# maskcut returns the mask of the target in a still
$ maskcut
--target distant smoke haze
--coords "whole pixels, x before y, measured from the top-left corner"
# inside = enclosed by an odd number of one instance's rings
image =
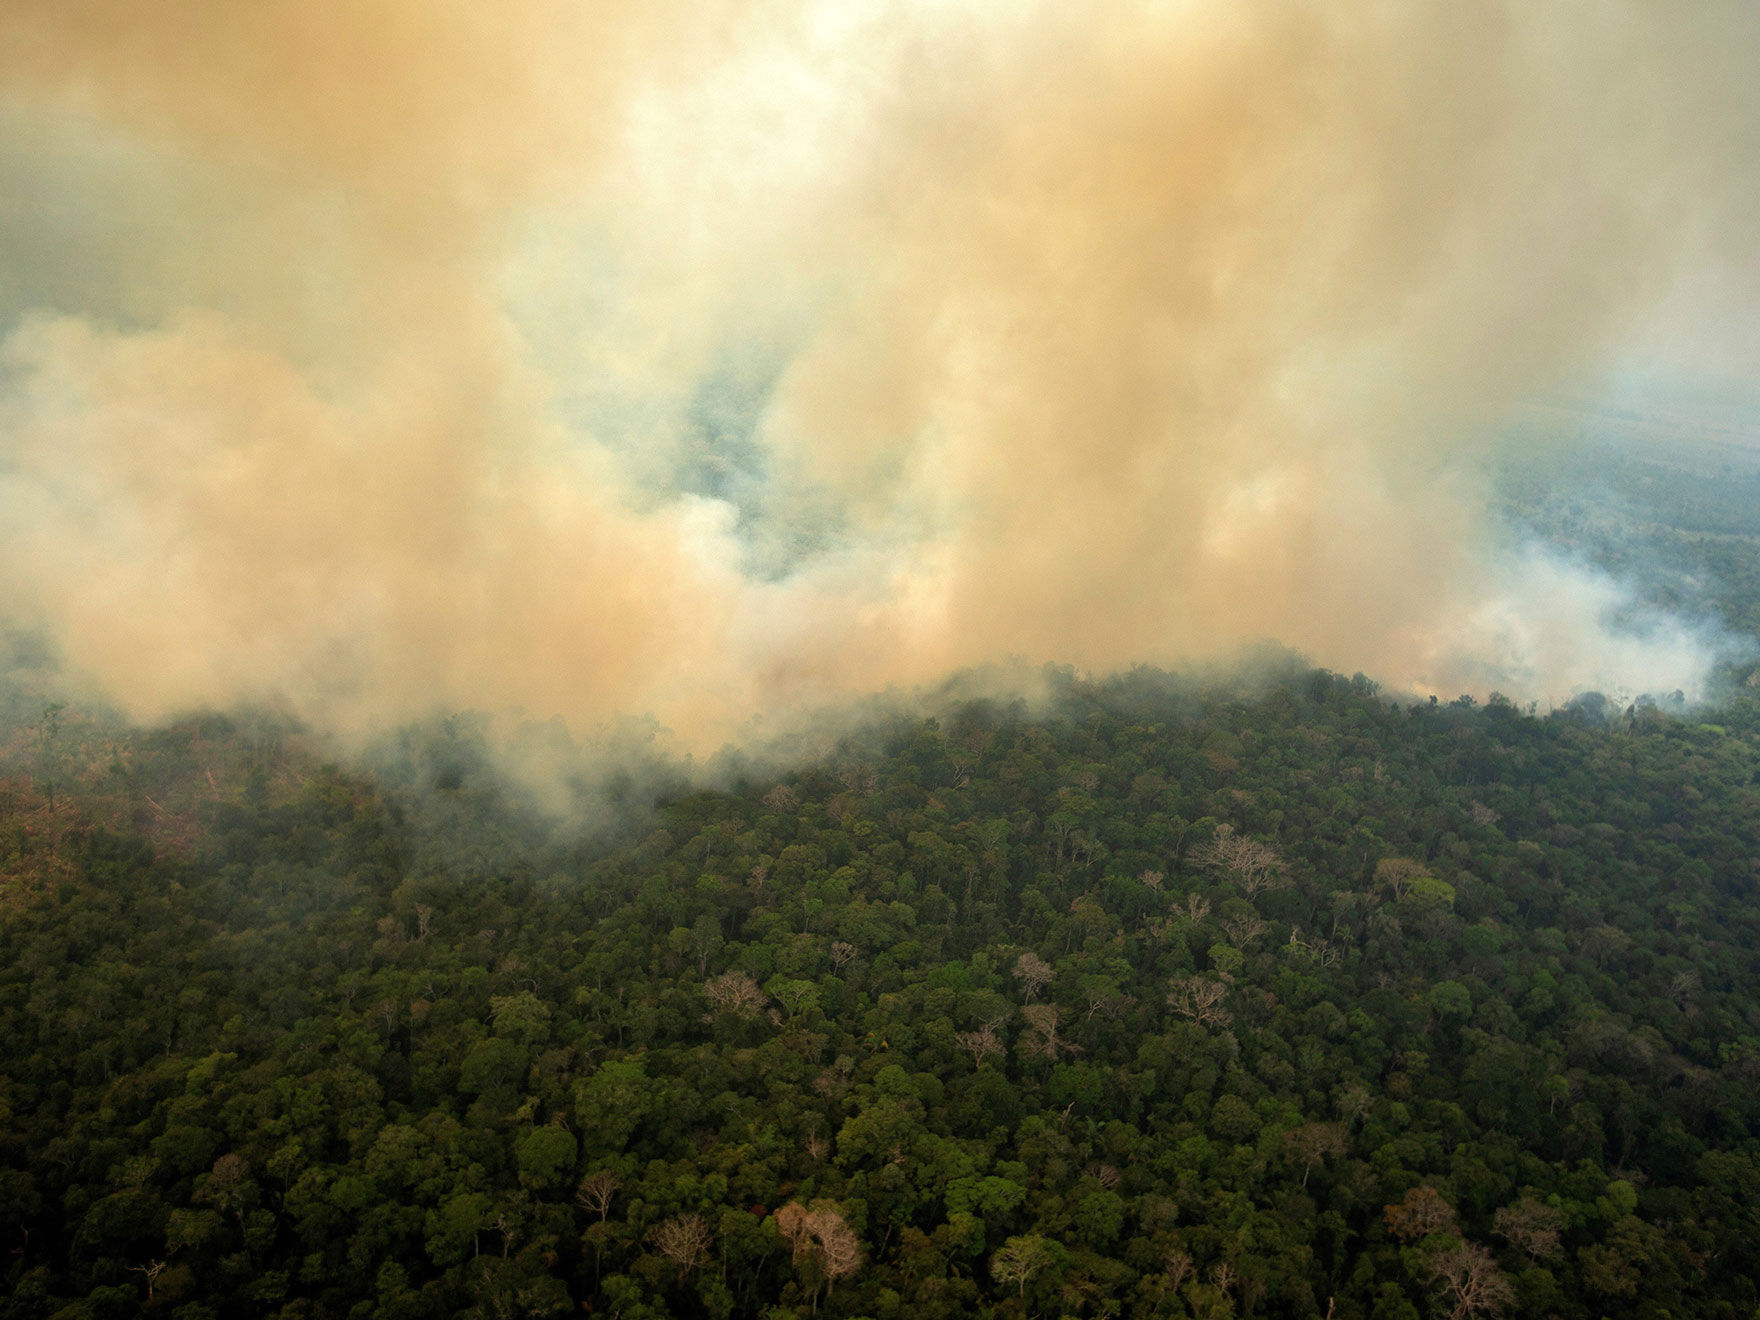
[[[474,4],[11,0],[0,29],[0,612],[50,635],[72,666],[141,718],[237,700],[279,700],[346,731],[467,707],[562,716],[578,729],[649,716],[706,750],[762,719],[1007,658],[1100,668],[1218,658],[1262,638],[1399,687],[1556,701],[1584,689],[1694,690],[1718,643],[1677,620],[1620,626],[1622,591],[1593,571],[1509,546],[1486,521],[1481,461],[1513,408],[1645,360],[1751,373],[1760,169],[1760,13],[1750,3],[1335,4],[1202,0],[1083,6],[917,0]]]

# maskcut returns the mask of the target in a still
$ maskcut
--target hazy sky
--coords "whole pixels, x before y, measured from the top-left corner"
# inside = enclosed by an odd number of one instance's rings
[[[1755,378],[1760,12],[1749,1],[1425,4],[1151,0],[1085,5],[933,0],[360,1],[335,8],[287,0],[11,0],[0,9],[0,612],[50,633],[73,665],[143,718],[209,702],[278,697],[346,728],[463,706],[561,714],[577,725],[648,713],[707,748],[754,716],[1008,657],[1097,668],[1215,656],[1264,637],[1394,684],[1559,699],[1582,687],[1691,688],[1707,662],[1706,640],[1682,623],[1616,636],[1606,623],[1622,592],[1587,569],[1504,543],[1483,517],[1482,459],[1511,409],[1542,394]]]

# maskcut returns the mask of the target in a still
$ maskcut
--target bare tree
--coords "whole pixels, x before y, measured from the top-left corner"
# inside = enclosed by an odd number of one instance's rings
[[[1186,1280],[1192,1276],[1195,1270],[1195,1263],[1193,1257],[1182,1249],[1175,1248],[1168,1251],[1163,1259],[1167,1276],[1174,1290],[1180,1288]]]
[[[774,1217],[779,1234],[799,1253],[805,1240],[808,1211],[806,1206],[792,1201],[775,1211]]]
[[[1205,1026],[1227,1026],[1232,1020],[1232,1014],[1223,1004],[1227,991],[1223,983],[1198,976],[1177,978],[1172,984],[1168,997],[1168,1004],[1177,1013]]]
[[[1116,1019],[1136,1004],[1136,996],[1120,993],[1115,993],[1103,988],[1094,988],[1086,992],[1085,999],[1088,1005],[1088,1011],[1084,1018],[1091,1019],[1097,1012],[1110,1019]]]
[[[1085,1175],[1094,1178],[1104,1189],[1111,1190],[1117,1187],[1121,1179],[1120,1171],[1112,1165],[1096,1161],[1086,1166],[1083,1171]]]
[[[1187,894],[1187,910],[1189,919],[1195,924],[1201,923],[1208,917],[1211,907],[1208,900],[1196,892]]]
[[[1138,879],[1145,887],[1159,892],[1165,879],[1165,873],[1159,870],[1146,869],[1139,873]]]
[[[1024,1235],[1009,1238],[991,1257],[991,1274],[999,1283],[1017,1283],[1019,1296],[1024,1297],[1025,1283],[1052,1262],[1053,1256],[1045,1239],[1038,1235]]]
[[[1003,1051],[1002,1043],[993,1029],[986,1027],[978,1030],[956,1033],[955,1040],[957,1045],[972,1056],[975,1068],[980,1067],[984,1059],[993,1055],[1000,1055]]]
[[[598,1170],[584,1178],[577,1187],[576,1200],[583,1208],[597,1213],[601,1223],[605,1222],[611,1204],[621,1185],[621,1179],[615,1172],[608,1170]]]
[[[716,1012],[734,1011],[743,1017],[754,1017],[768,1001],[768,997],[749,973],[733,970],[704,982],[703,992]]]
[[[1275,849],[1249,837],[1238,834],[1231,825],[1224,824],[1218,827],[1213,839],[1193,850],[1192,859],[1195,865],[1209,869],[1219,869],[1229,873],[1247,894],[1254,895],[1281,883],[1286,869],[1285,864]]]
[[[700,1214],[690,1213],[671,1218],[655,1226],[650,1236],[659,1251],[678,1266],[680,1279],[706,1261],[713,1238],[708,1226]]]
[[[1256,914],[1244,913],[1221,918],[1219,923],[1232,942],[1238,948],[1245,950],[1252,941],[1265,934],[1270,928],[1269,923],[1261,919]]]
[[[1021,1050],[1028,1055],[1056,1060],[1064,1053],[1075,1053],[1077,1048],[1057,1035],[1061,1012],[1055,1005],[1028,1005],[1021,1010],[1027,1021],[1028,1028],[1020,1043]]]
[[[129,1267],[129,1272],[142,1273],[147,1289],[147,1301],[150,1305],[154,1299],[154,1283],[159,1274],[166,1268],[168,1261],[163,1259],[150,1261],[147,1265]]]
[[[1330,966],[1338,960],[1338,952],[1327,939],[1317,938],[1311,940],[1302,938],[1302,927],[1292,926],[1287,947],[1295,953],[1313,960],[1323,966]]]
[[[497,1209],[496,1217],[487,1225],[501,1236],[503,1245],[503,1260],[509,1256],[512,1243],[523,1227],[523,1217],[520,1206],[516,1204],[511,1205],[504,1202]]]
[[[1515,1300],[1514,1290],[1486,1248],[1477,1244],[1459,1242],[1427,1254],[1424,1265],[1438,1289],[1443,1304],[1450,1307],[1449,1320],[1466,1320],[1479,1315],[1494,1315]]]
[[[1342,1125],[1336,1123],[1308,1122],[1286,1133],[1286,1143],[1303,1166],[1302,1188],[1306,1187],[1312,1167],[1326,1158],[1344,1153],[1348,1146],[1345,1130]]]
[[[839,1208],[833,1202],[818,1200],[806,1206],[793,1202],[780,1208],[774,1215],[778,1232],[792,1248],[796,1269],[817,1274],[824,1278],[828,1296],[838,1279],[851,1276],[859,1270],[863,1259],[860,1242]],[[813,1289],[816,1310],[816,1281]]]
[[[1376,886],[1386,887],[1396,900],[1405,897],[1417,880],[1433,878],[1431,872],[1422,863],[1408,858],[1388,857],[1380,860],[1376,866],[1374,876]]]
[[[827,1277],[827,1295],[831,1292],[837,1280],[854,1275],[862,1264],[862,1251],[859,1239],[838,1210],[828,1204],[816,1203],[811,1218],[811,1229],[822,1257],[821,1265]]]
[[[839,970],[857,956],[858,951],[856,946],[846,941],[839,941],[832,943],[830,955],[835,969]]]
[[[1496,1232],[1517,1249],[1528,1255],[1531,1262],[1561,1254],[1560,1234],[1564,1224],[1562,1212],[1530,1196],[1523,1196],[1515,1202],[1497,1210],[1494,1221]]]
[[[1025,996],[1030,1002],[1037,993],[1053,980],[1054,974],[1050,966],[1034,952],[1028,951],[1022,954],[1017,961],[1014,970],[1014,975],[1022,984]]]

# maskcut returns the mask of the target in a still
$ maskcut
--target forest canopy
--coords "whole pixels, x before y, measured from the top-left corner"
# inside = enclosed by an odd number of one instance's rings
[[[1065,676],[1049,710],[975,701],[881,725],[786,773],[671,792],[592,839],[525,808],[489,770],[468,723],[442,727],[379,778],[325,764],[274,720],[212,717],[145,732],[54,709],[20,725],[8,748],[0,951],[0,1229],[10,1317],[605,1315],[995,1315],[1752,1316],[1760,1267],[1760,905],[1755,892],[1760,705],[1735,697],[1713,719],[1587,702],[1543,717],[1503,702],[1395,703],[1365,679],[1301,670],[1251,690],[1139,673],[1100,683]]]

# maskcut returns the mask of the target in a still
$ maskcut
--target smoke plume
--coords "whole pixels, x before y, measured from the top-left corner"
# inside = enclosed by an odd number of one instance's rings
[[[0,22],[0,484],[0,611],[53,637],[70,664],[142,718],[231,700],[275,700],[357,731],[450,708],[519,709],[589,727],[642,714],[709,748],[760,718],[1007,657],[1097,668],[1211,658],[1265,637],[1397,685],[1553,700],[1585,687],[1693,688],[1710,662],[1707,639],[1676,623],[1619,626],[1620,590],[1594,573],[1507,546],[1484,517],[1483,465],[1504,416],[1537,393],[1605,378],[1642,345],[1749,356],[1691,316],[1691,289],[1751,309],[1760,180],[1760,17],[1748,3],[1348,4],[1142,0],[1098,7],[941,0],[497,4],[12,0]]]

